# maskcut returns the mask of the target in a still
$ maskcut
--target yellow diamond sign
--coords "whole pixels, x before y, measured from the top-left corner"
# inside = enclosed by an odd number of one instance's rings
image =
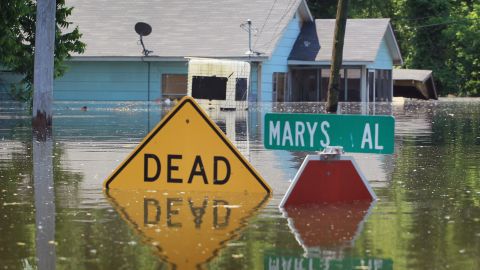
[[[269,186],[216,125],[191,97],[184,97],[143,140],[129,156],[104,183],[105,189],[132,189],[155,190],[195,191],[234,192],[271,193]]]

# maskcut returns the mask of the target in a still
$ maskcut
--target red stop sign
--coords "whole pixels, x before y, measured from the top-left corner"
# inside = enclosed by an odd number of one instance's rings
[[[320,156],[312,155],[308,155],[302,164],[279,207],[285,207],[295,205],[303,205],[325,203],[347,202],[360,201],[374,201],[376,197],[368,182],[359,169],[355,161],[352,157],[340,157],[340,159],[322,160]]]

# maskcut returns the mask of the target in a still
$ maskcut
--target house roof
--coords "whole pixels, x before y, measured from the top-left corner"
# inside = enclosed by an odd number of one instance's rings
[[[406,69],[393,69],[392,74],[393,81],[394,80],[412,80],[422,82],[424,82],[432,76],[432,71],[430,70],[426,70]]]
[[[400,69],[393,69],[392,72],[394,96],[401,96],[410,98],[429,99],[438,99],[438,97],[435,83],[433,78],[433,74],[431,70]]]
[[[384,37],[393,59],[394,64],[398,65],[403,62],[393,31],[390,24],[390,19],[348,19],[347,21],[343,54],[343,63],[359,63],[374,62],[383,39]],[[289,57],[289,60],[298,61],[323,62],[327,64],[331,62],[335,23],[335,19],[318,19],[313,23],[305,24],[299,36]]]
[[[78,58],[103,58],[130,57],[137,58],[142,56],[142,49],[139,43],[139,37],[134,30],[134,25],[138,22],[144,22],[150,24],[153,30],[150,35],[143,38],[146,48],[154,52],[149,55],[158,58],[173,59],[187,57],[247,58],[248,44],[248,33],[239,26],[248,19],[252,20],[252,25],[257,31],[252,37],[253,50],[263,53],[259,56],[269,57],[272,53],[286,26],[297,12],[303,21],[313,21],[305,0],[183,0],[179,1],[159,0],[143,0],[139,1],[125,0],[108,1],[104,0],[67,0],[67,6],[74,7],[72,14],[69,18],[83,35],[81,40],[87,44],[86,51]]]

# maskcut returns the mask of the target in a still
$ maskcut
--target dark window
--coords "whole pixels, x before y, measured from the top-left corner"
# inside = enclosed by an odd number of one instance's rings
[[[162,94],[164,98],[177,98],[185,96],[187,93],[187,75],[185,74],[162,74]]]
[[[208,76],[193,76],[192,81],[192,97],[199,99],[216,100],[226,100],[226,87],[228,78],[224,77]]]
[[[357,102],[361,101],[360,91],[361,85],[361,69],[357,68],[349,68],[346,73],[347,75],[347,79],[346,83],[347,91],[345,99],[345,101],[353,102]]]
[[[323,68],[322,70],[321,68],[320,78],[321,76],[320,87],[320,101],[327,101],[327,96],[329,79],[330,75],[330,68]]]
[[[317,101],[319,93],[318,90],[318,80],[317,82],[318,73],[317,69],[299,69],[292,72],[292,85],[294,90],[292,93],[291,101]]]
[[[286,101],[286,97],[287,79],[287,73],[278,72],[274,72],[272,75],[272,91],[273,95],[272,99],[273,101],[282,102]]]
[[[219,121],[215,121],[215,123],[223,132],[223,133],[227,135],[227,133],[226,122],[222,120],[217,120]]]
[[[375,93],[375,101],[391,101],[392,99],[392,91],[391,70],[376,70],[375,78],[376,82]]]
[[[372,102],[374,101],[374,97],[375,93],[374,94],[375,88],[375,72],[369,71],[368,72],[368,85],[369,101]]]
[[[236,79],[235,96],[235,100],[238,101],[246,101],[247,95],[247,79],[245,78],[238,78]]]

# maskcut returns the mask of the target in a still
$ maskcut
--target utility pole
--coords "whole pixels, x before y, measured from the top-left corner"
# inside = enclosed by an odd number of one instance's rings
[[[34,132],[41,134],[45,134],[51,131],[52,121],[53,78],[54,70],[54,55],[55,33],[55,24],[56,0],[38,0],[37,3],[35,41],[34,70],[33,100],[32,125]]]
[[[336,113],[338,105],[340,70],[342,64],[345,33],[347,16],[348,4],[348,0],[338,0],[336,19],[334,38],[333,44],[330,75],[328,87],[327,102],[327,113]]]
[[[251,41],[251,24],[252,24],[250,19],[248,19],[247,22],[248,26],[249,42],[249,55],[253,53]]]

